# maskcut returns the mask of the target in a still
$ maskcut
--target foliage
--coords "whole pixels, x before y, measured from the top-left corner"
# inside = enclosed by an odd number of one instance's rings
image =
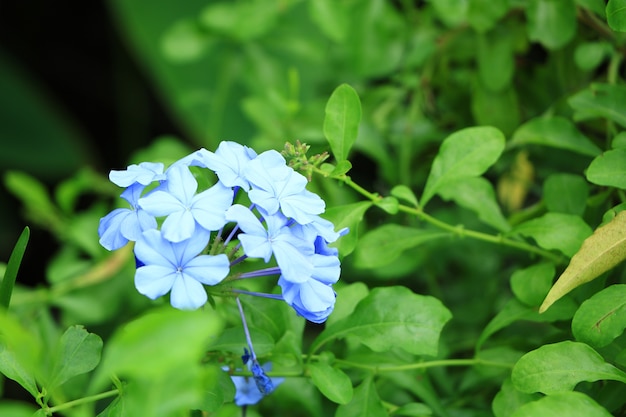
[[[4,176],[5,185],[22,201],[30,228],[47,229],[58,238],[60,249],[46,269],[45,285],[33,289],[21,285],[17,269],[28,239],[28,228],[16,245],[0,287],[0,330],[0,373],[21,386],[31,403],[0,400],[0,415],[74,416],[241,416],[231,376],[252,377],[241,365],[248,327],[259,360],[273,363],[268,375],[286,380],[256,405],[247,406],[248,415],[338,416],[454,416],[622,415],[626,409],[623,393],[626,381],[624,208],[626,204],[626,88],[623,83],[626,21],[623,1],[575,0],[480,1],[289,0],[195,1],[156,5],[147,1],[111,1],[110,8],[137,59],[192,145],[214,150],[223,137],[260,150],[283,148],[291,165],[312,180],[306,186],[326,200],[325,218],[351,232],[335,242],[343,265],[334,311],[323,325],[307,322],[284,303],[255,298],[241,298],[248,322],[244,327],[232,297],[209,297],[210,305],[195,311],[178,311],[162,298],[152,301],[138,294],[132,283],[136,267],[131,244],[111,253],[98,245],[98,221],[121,203],[118,189],[87,166],[48,192],[34,173],[13,170]],[[182,140],[157,138],[152,145],[128,156],[128,164],[150,161],[168,165],[192,151]],[[253,279],[249,291],[276,292],[275,283]],[[76,204],[87,192],[96,196],[88,208]],[[197,177],[200,188],[208,188],[207,178]]]

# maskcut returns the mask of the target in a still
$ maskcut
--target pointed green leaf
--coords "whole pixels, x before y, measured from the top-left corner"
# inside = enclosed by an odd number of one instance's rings
[[[566,392],[558,393],[544,397],[536,401],[528,403],[520,407],[511,417],[559,416],[578,417],[610,417],[613,415],[588,396],[582,393],[573,391],[575,392]]]
[[[544,312],[557,300],[575,288],[594,279],[623,261],[626,257],[626,212],[622,211],[617,214],[610,222],[599,228],[583,242],[582,247],[572,258],[568,266],[553,286],[540,307],[540,312]]]
[[[442,238],[451,236],[450,232],[445,232],[437,230],[427,230],[393,224],[386,224],[367,233],[363,236],[357,246],[355,253],[355,263],[358,268],[373,268],[386,265],[397,259],[403,251],[414,248],[425,243]]]
[[[335,368],[324,362],[309,363],[308,370],[310,373],[312,381],[322,393],[325,397],[338,404],[347,404],[352,400],[353,394],[353,389],[351,380],[344,372],[339,369]]]
[[[333,243],[332,246],[337,247],[341,256],[346,256],[352,252],[356,246],[359,239],[359,235],[358,230],[366,211],[371,207],[373,203],[369,201],[365,201],[329,208],[323,213],[322,217],[332,222],[335,226],[335,230],[338,231],[346,227],[350,230],[347,234],[339,238],[337,242]]]
[[[388,415],[382,403],[374,385],[372,376],[368,376],[354,391],[354,394],[351,402],[347,404],[338,406],[335,417],[387,417]]]
[[[583,302],[577,311],[572,321],[572,331],[575,338],[579,341],[589,344],[594,347],[598,348],[606,346],[623,333],[626,326],[626,284],[616,284],[610,286],[595,294],[589,299]]]
[[[58,386],[73,377],[93,370],[99,363],[103,344],[102,340],[98,335],[88,332],[81,326],[71,326],[62,336],[58,345],[58,350],[55,359],[54,370],[50,382],[51,387]]]
[[[511,379],[518,390],[529,393],[536,392],[547,394],[573,390],[578,383],[583,381],[614,380],[626,383],[626,373],[605,362],[603,357],[594,350],[587,344],[569,341],[558,342],[558,343],[545,345],[524,355],[515,365],[512,372]]]
[[[225,330],[207,346],[209,350],[216,351],[227,351],[239,355],[244,354],[243,350],[247,345],[245,334],[243,327],[234,327]],[[261,356],[271,352],[275,344],[274,340],[270,334],[260,329],[254,328],[250,328],[249,330],[256,354]]]
[[[30,228],[25,227],[18,239],[9,258],[3,278],[0,284],[0,308],[8,309],[13,289],[21,262],[27,246],[30,234]]]
[[[476,350],[480,349],[484,343],[489,337],[513,323],[520,320],[535,322],[553,322],[559,320],[569,320],[575,313],[577,306],[570,298],[566,297],[555,304],[554,308],[545,314],[539,314],[536,307],[530,307],[515,298],[508,301],[498,313],[487,325],[483,330],[476,343]]]
[[[351,336],[376,352],[382,352],[398,347],[414,354],[436,355],[438,348],[438,340],[443,327],[451,317],[450,311],[438,300],[432,297],[415,294],[405,287],[396,286],[376,288],[365,298],[358,303],[353,314],[329,326],[316,338],[311,347],[312,353],[331,340]]]
[[[510,378],[507,378],[494,398],[492,404],[492,410],[495,416],[496,417],[509,417],[520,407],[525,404],[540,398],[538,394],[529,394],[518,391],[514,386]]]
[[[384,197],[384,198],[376,202],[375,201],[375,205],[383,210],[389,214],[393,215],[398,213],[399,205],[398,200],[394,197]]]
[[[512,232],[529,237],[531,237],[536,241],[538,245],[545,249],[558,249],[569,257],[572,257],[578,250],[586,238],[592,234],[592,229],[578,216],[560,213],[547,213],[541,217],[527,221],[517,226]]]
[[[515,270],[511,278],[511,288],[516,297],[525,304],[529,306],[539,306],[551,288],[555,272],[555,267],[553,263],[543,262],[534,265],[524,269]]]
[[[325,116],[323,128],[324,134],[330,145],[334,156],[337,161],[342,161],[347,159],[349,152],[357,137],[361,115],[361,105],[359,97],[355,90],[350,86],[346,84],[342,84],[334,90],[326,105]]]
[[[410,203],[417,208],[418,205],[418,201],[415,195],[412,190],[408,187],[404,185],[396,185],[391,189],[390,194],[400,200],[403,200]]]
[[[557,116],[547,118],[541,117],[532,119],[521,126],[515,131],[509,144],[509,147],[517,146],[527,144],[535,144],[567,150],[581,154],[595,157],[601,153],[601,149],[579,131],[571,121],[563,117]]]
[[[573,0],[530,0],[526,8],[527,27],[530,40],[538,41],[549,49],[557,49],[562,47],[571,41],[576,33],[577,26],[576,7]]]
[[[504,232],[508,231],[512,228],[502,213],[501,209],[496,199],[495,192],[491,183],[482,177],[472,177],[460,179],[443,184],[439,191],[439,193],[444,200],[452,200],[460,206],[471,210],[477,214],[480,220],[500,231]]]
[[[569,105],[575,110],[574,117],[574,121],[579,121],[596,118],[605,118],[613,121],[623,127],[626,127],[626,86],[617,84],[607,84],[593,83],[590,87],[572,96],[568,101]]]
[[[587,179],[594,184],[609,186],[626,189],[626,149],[621,148],[608,151],[596,157],[591,163],[586,172]]]
[[[613,30],[621,32],[626,32],[626,0],[609,0],[606,7],[606,13],[607,21],[609,25]]]
[[[431,168],[420,203],[423,207],[441,188],[446,183],[466,177],[474,177],[482,175],[500,156],[504,148],[505,140],[504,135],[498,129],[488,126],[465,128],[452,134],[444,140]]]
[[[39,372],[41,353],[41,345],[37,337],[22,326],[20,322],[13,316],[4,310],[0,308],[0,373],[9,378],[17,382],[30,393],[35,398],[38,394],[38,390],[35,379],[37,372]]]

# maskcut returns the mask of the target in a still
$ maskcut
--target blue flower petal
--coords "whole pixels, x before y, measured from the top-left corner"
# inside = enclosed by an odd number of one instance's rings
[[[108,250],[115,250],[120,248],[127,244],[128,240],[121,232],[121,226],[129,216],[133,215],[132,210],[120,208],[114,210],[101,219],[99,223],[98,232],[100,239],[99,241],[102,246]]]
[[[205,304],[208,298],[206,291],[201,283],[188,276],[184,272],[178,275],[177,279],[175,280],[171,289],[170,300],[172,306],[179,309],[186,310],[194,310]]]
[[[177,273],[173,269],[160,265],[146,265],[137,269],[135,273],[135,285],[139,293],[144,295],[153,300],[164,295],[170,291],[177,278]]]
[[[113,183],[121,187],[127,187],[135,183],[141,184],[145,186],[156,180],[162,180],[165,178],[163,174],[163,163],[157,163],[143,162],[138,165],[135,164],[128,166],[126,170],[114,170],[110,171],[109,178]]]
[[[179,242],[191,238],[196,228],[196,222],[191,212],[187,210],[172,212],[165,220],[161,226],[161,230],[164,238],[172,242]]]
[[[204,255],[200,255],[194,258],[185,264],[184,273],[199,282],[209,285],[214,285],[219,283],[228,275],[230,268],[228,257],[224,254],[220,254],[215,256]]]

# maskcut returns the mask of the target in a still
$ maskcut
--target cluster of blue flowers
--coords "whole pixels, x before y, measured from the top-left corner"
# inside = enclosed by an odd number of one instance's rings
[[[144,162],[119,171],[110,171],[110,181],[125,189],[121,196],[131,207],[116,209],[100,220],[99,232],[101,246],[113,251],[133,240],[137,266],[135,284],[138,291],[153,300],[170,292],[170,303],[178,309],[197,309],[208,301],[205,285],[214,286],[228,279],[277,275],[281,294],[255,294],[284,300],[301,316],[315,323],[323,323],[333,310],[336,296],[332,286],[340,276],[340,264],[337,249],[328,246],[348,230],[335,231],[332,223],[319,216],[325,209],[325,203],[318,195],[306,189],[307,178],[290,167],[279,152],[271,150],[258,154],[250,148],[234,142],[223,141],[214,152],[201,149],[173,163],[165,170],[163,164]],[[276,265],[257,271],[234,274],[231,268],[247,258],[261,258],[267,263],[274,261]],[[190,167],[205,168],[214,172],[219,180],[208,189],[198,192],[198,183]],[[237,239],[235,255],[226,255],[227,247]]]

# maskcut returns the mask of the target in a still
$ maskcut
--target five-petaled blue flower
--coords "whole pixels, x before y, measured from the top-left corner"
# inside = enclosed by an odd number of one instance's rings
[[[219,183],[208,189],[196,195],[198,184],[186,165],[178,164],[171,167],[167,172],[167,191],[161,190],[156,190],[140,200],[138,205],[148,213],[157,217],[167,216],[162,226],[163,237],[173,242],[179,242],[192,237],[198,226],[209,231],[219,230],[225,223],[225,211],[232,204],[233,196],[232,190]]]
[[[192,238],[181,242],[173,242],[166,240],[158,230],[147,230],[135,244],[136,258],[144,264],[136,270],[135,279],[135,284],[139,292],[150,298],[155,299],[171,291],[170,298],[172,306],[181,309],[196,309],[205,304],[207,300],[207,293],[202,284],[215,285],[229,274],[229,261],[226,255],[222,254],[214,256],[200,254],[209,241],[209,232],[199,229]]]

